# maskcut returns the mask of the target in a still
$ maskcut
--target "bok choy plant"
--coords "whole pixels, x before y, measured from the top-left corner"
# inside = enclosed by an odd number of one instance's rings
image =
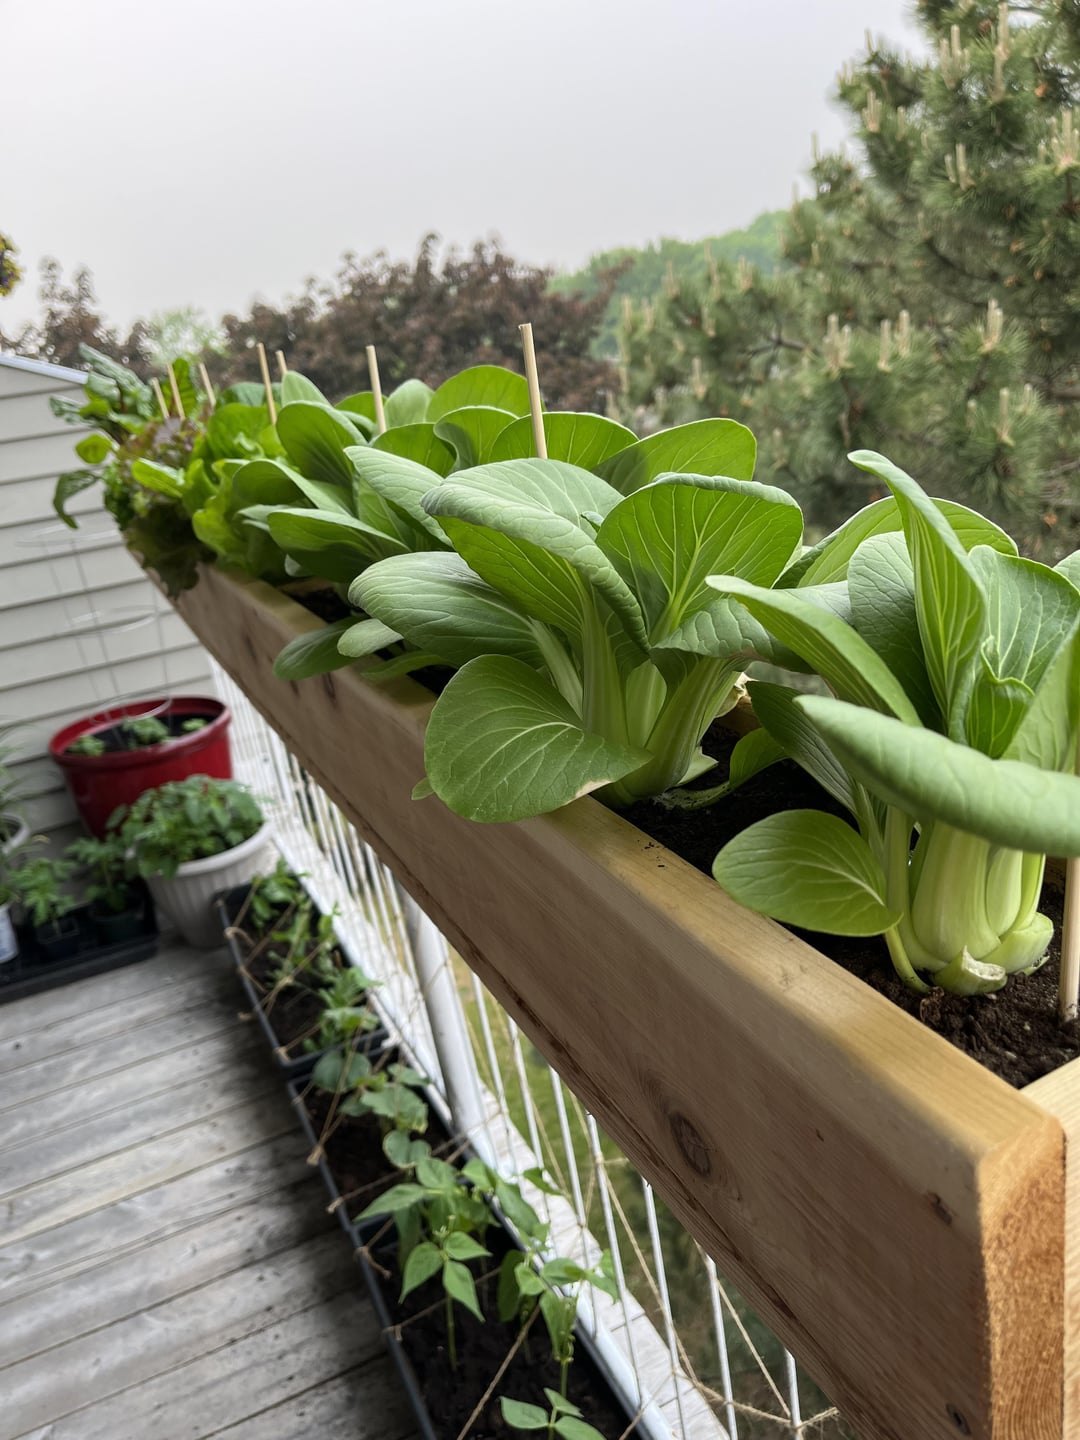
[[[661,793],[710,767],[699,746],[710,722],[732,704],[747,652],[769,645],[763,630],[710,590],[705,577],[721,568],[755,585],[771,586],[800,547],[803,516],[785,492],[751,481],[756,447],[749,431],[732,421],[715,421],[709,434],[717,474],[650,473],[642,461],[626,470],[629,495],[589,470],[562,461],[527,459],[496,462],[452,474],[421,494],[422,474],[397,468],[370,477],[401,505],[436,520],[457,554],[395,556],[370,567],[352,584],[351,599],[415,649],[417,663],[441,662],[461,667],[436,702],[427,731],[425,755],[429,785],[456,812],[474,820],[507,821],[550,811],[591,790],[615,807]],[[345,634],[340,646],[363,652]]]
[[[1053,925],[1038,909],[1046,855],[1080,855],[1080,781],[1075,776],[1080,710],[1080,594],[1071,580],[1080,573],[1080,554],[1053,569],[1018,556],[1011,539],[979,516],[929,500],[915,481],[879,455],[861,450],[850,459],[885,482],[894,498],[868,508],[805,557],[773,591],[729,574],[707,581],[813,666],[828,684],[833,696],[799,696],[778,684],[752,684],[753,705],[764,729],[852,813],[858,832],[837,817],[806,809],[775,814],[736,836],[717,856],[713,875],[736,900],[781,920],[814,930],[851,935],[884,935],[896,972],[917,992],[932,983],[959,994],[987,992],[1042,963]],[[851,623],[808,604],[786,581],[847,580]]]

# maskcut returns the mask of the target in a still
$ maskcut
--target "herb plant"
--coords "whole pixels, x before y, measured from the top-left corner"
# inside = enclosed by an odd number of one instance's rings
[[[677,451],[620,451],[598,468],[632,488],[625,496],[608,480],[564,461],[503,461],[460,472],[436,484],[418,502],[452,539],[457,557],[418,554],[385,560],[361,574],[349,591],[353,602],[415,648],[420,663],[442,662],[461,667],[437,701],[427,731],[425,757],[430,786],[452,809],[473,820],[506,821],[550,811],[589,791],[617,808],[665,791],[710,768],[699,749],[705,730],[736,698],[735,686],[751,647],[769,648],[764,631],[709,588],[705,578],[720,567],[763,587],[773,584],[799,548],[802,514],[785,492],[753,482],[754,442],[749,432],[732,422],[716,421],[702,440],[712,474],[672,473],[663,468]],[[338,643],[343,651],[355,649],[348,634]]]
[[[803,567],[847,583],[851,623],[809,605],[794,589],[767,590],[725,575],[709,581],[815,667],[833,696],[799,696],[779,685],[750,686],[757,717],[770,735],[852,813],[858,832],[823,812],[799,810],[772,815],[738,835],[717,855],[713,874],[729,893],[750,907],[809,929],[854,935],[884,934],[896,971],[913,990],[926,991],[928,981],[959,994],[992,991],[1045,958],[1053,923],[1037,910],[1047,854],[1080,856],[1080,783],[1075,776],[1080,715],[1080,595],[1071,578],[1080,575],[1080,554],[1052,569],[1018,556],[1010,539],[985,520],[942,511],[910,477],[873,452],[855,452],[851,460],[888,484],[894,498],[862,512],[808,556]]]
[[[15,889],[33,925],[39,929],[56,925],[76,907],[75,898],[63,890],[63,885],[70,876],[73,868],[68,862],[41,857],[23,863],[15,874]]]
[[[280,915],[297,907],[307,897],[300,880],[304,877],[295,874],[283,858],[278,858],[273,871],[268,875],[255,877],[251,885],[247,905],[247,912],[256,931],[262,932]]]
[[[345,1117],[360,1118],[368,1114],[376,1119],[383,1134],[383,1150],[391,1164],[406,1169],[431,1153],[427,1142],[417,1139],[428,1127],[428,1108],[422,1092],[427,1079],[407,1065],[396,1061],[385,1066],[375,1064],[367,1055],[342,1049],[323,1055],[312,1070],[312,1082],[317,1088],[338,1098],[336,1114]]]
[[[241,844],[259,831],[264,821],[258,805],[247,789],[237,782],[196,775],[142,793],[129,808],[121,807],[109,819],[109,831],[118,834],[122,843],[133,850],[135,867],[140,875],[172,877],[182,863],[223,853]]]
[[[82,867],[90,872],[90,879],[83,887],[83,895],[87,901],[113,914],[120,914],[132,906],[131,867],[127,857],[125,843],[115,831],[101,839],[85,837],[76,840],[67,847],[64,857],[74,865]]]

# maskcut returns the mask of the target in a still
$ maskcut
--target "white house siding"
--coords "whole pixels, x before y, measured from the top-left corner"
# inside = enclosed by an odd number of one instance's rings
[[[0,354],[0,724],[16,724],[14,772],[25,797],[24,811],[35,830],[55,831],[74,822],[75,813],[56,767],[47,756],[47,739],[64,724],[120,698],[186,693],[213,693],[207,656],[128,553],[96,490],[86,492],[69,508],[79,516],[79,529],[70,532],[57,518],[50,503],[57,474],[81,464],[72,450],[80,432],[53,415],[48,400],[53,394],[80,395],[82,378],[78,372]]]

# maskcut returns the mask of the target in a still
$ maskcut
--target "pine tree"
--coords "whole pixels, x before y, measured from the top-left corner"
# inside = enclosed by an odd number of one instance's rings
[[[981,0],[920,0],[918,14],[931,46],[928,58],[914,59],[868,36],[865,54],[840,72],[836,95],[851,117],[856,153],[815,154],[812,198],[794,202],[781,235],[789,269],[772,278],[747,266],[715,265],[707,285],[670,287],[651,310],[633,312],[623,324],[624,384],[630,405],[652,407],[659,422],[725,412],[752,426],[761,444],[761,474],[793,488],[822,525],[869,497],[844,457],[851,448],[881,449],[935,492],[987,509],[1043,558],[1075,547],[1080,523],[1080,118],[1073,109],[1080,91],[1080,0],[1032,0],[1026,5],[990,5]]]

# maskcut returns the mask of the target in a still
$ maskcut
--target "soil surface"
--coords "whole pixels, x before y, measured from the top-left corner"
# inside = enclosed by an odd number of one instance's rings
[[[154,741],[143,744],[137,740],[132,730],[120,723],[90,732],[94,738],[104,743],[104,754],[127,752],[167,742],[163,741]],[[160,721],[170,738],[179,738],[191,733],[184,728],[191,720],[201,720],[208,724],[216,717],[212,714],[186,713],[182,715],[167,714],[151,717]],[[73,753],[74,742],[67,747],[67,753]]]
[[[401,1326],[399,1333],[440,1440],[455,1440],[491,1383],[518,1337],[520,1325],[499,1321],[496,1300],[498,1262],[513,1247],[503,1231],[493,1226],[483,1241],[492,1252],[492,1258],[469,1263],[486,1320],[482,1323],[459,1305],[453,1306],[458,1367],[451,1368],[447,1344],[444,1295],[439,1278],[427,1282],[399,1304],[400,1277],[393,1251],[377,1250],[374,1259],[390,1276],[377,1275],[392,1321]],[[538,1316],[469,1432],[469,1440],[509,1440],[522,1434],[503,1423],[499,1396],[544,1406],[544,1387],[559,1389],[559,1366],[551,1357],[549,1340],[542,1318]],[[568,1398],[582,1410],[584,1419],[609,1440],[640,1433],[637,1427],[628,1431],[629,1421],[579,1340],[569,1372]]]
[[[898,979],[882,939],[840,937],[788,928],[1015,1087],[1021,1087],[1080,1055],[1080,1024],[1061,1024],[1056,1009],[1063,895],[1051,876],[1044,886],[1040,907],[1055,923],[1055,936],[1045,965],[1032,976],[1014,975],[1002,990],[987,996],[959,997],[934,989],[927,997],[914,994]],[[717,851],[744,828],[777,811],[800,808],[823,809],[852,823],[850,814],[791,760],[770,767],[714,806],[693,813],[667,809],[654,801],[640,802],[623,813],[629,821],[708,875]],[[695,788],[705,788],[725,781],[735,738],[717,722],[706,737],[702,747],[719,761],[715,769],[695,782]]]
[[[301,606],[328,623],[343,619],[355,614],[358,619],[362,617],[333,588],[329,587],[309,590],[290,595]]]
[[[408,1176],[390,1166],[382,1150],[382,1129],[375,1115],[338,1119],[323,1146],[327,1163],[339,1192],[346,1202],[349,1216],[353,1220],[377,1197]],[[316,1136],[323,1136],[333,1097],[311,1085],[304,1092],[303,1101]],[[439,1157],[449,1159],[456,1155],[457,1145],[438,1117],[429,1109],[428,1127],[424,1137]]]

